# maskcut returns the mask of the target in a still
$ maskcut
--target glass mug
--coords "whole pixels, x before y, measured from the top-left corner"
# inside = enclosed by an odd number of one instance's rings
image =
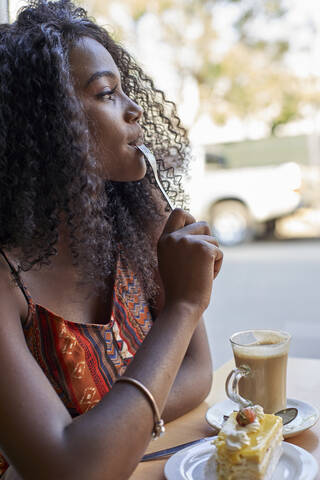
[[[288,353],[291,336],[288,332],[270,330],[249,330],[233,334],[230,338],[234,356],[236,368],[231,371],[226,380],[226,393],[229,398],[243,407],[252,404],[257,404],[262,406],[265,413],[274,413],[285,408],[287,402],[286,391],[287,363]]]

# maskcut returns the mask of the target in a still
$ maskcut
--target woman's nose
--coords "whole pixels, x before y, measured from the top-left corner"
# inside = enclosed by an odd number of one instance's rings
[[[143,111],[142,107],[141,107],[133,101],[129,100],[125,113],[125,120],[130,123],[134,123],[139,121],[142,115]]]

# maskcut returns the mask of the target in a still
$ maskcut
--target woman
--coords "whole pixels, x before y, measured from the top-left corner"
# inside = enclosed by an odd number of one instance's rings
[[[206,223],[196,221],[180,208],[168,214],[143,157],[136,147],[144,141],[161,161],[162,179],[177,205],[181,193],[179,171],[185,169],[188,141],[175,113],[175,109],[122,48],[113,42],[105,30],[98,26],[68,0],[47,3],[40,0],[23,7],[13,25],[1,25],[0,58],[1,97],[0,116],[1,257],[0,272],[0,375],[0,444],[2,453],[1,471],[6,479],[127,479],[137,465],[153,433],[157,437],[162,427],[157,408],[166,422],[200,404],[211,386],[211,366],[207,340],[201,317],[209,302],[213,280],[221,266],[222,255]]]

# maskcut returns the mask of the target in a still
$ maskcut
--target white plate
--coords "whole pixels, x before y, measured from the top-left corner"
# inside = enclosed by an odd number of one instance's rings
[[[294,407],[298,409],[298,415],[293,421],[283,427],[283,434],[284,438],[292,437],[312,427],[319,419],[319,411],[311,405],[305,402],[288,398],[287,401],[287,407]],[[229,398],[216,404],[209,408],[206,414],[206,419],[209,424],[215,428],[220,429],[223,423],[223,415],[229,415],[234,410],[239,410],[239,405],[233,402]]]
[[[209,464],[208,460],[213,454],[216,448],[212,444],[212,440],[208,440],[208,442],[186,448],[175,454],[167,461],[164,471],[167,480],[217,480],[217,475],[215,469],[215,463],[213,459]],[[311,454],[301,448],[283,441],[283,452],[278,464],[272,476],[272,480],[315,480],[318,470],[318,466],[316,461]]]

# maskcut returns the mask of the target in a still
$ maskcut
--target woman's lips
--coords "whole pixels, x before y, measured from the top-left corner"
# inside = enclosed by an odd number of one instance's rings
[[[140,136],[138,137],[134,140],[128,143],[129,146],[134,147],[142,145],[144,143],[143,138],[144,137]]]

